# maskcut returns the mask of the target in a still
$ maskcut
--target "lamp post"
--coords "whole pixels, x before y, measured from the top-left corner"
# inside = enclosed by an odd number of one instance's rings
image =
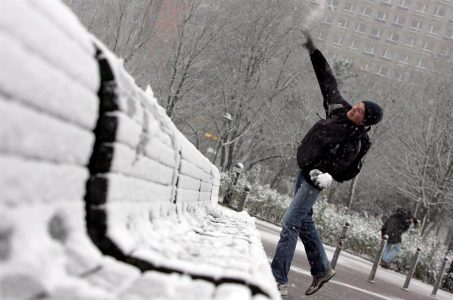
[[[232,185],[231,182],[228,186],[226,194],[223,200],[223,203],[228,206],[230,206],[232,198],[233,192],[232,190],[236,185],[238,181],[239,177],[243,171],[244,167],[242,163],[237,163],[233,169],[233,175],[231,179],[232,179]]]
[[[212,153],[210,161],[211,160],[214,165],[217,158],[218,153],[222,144],[222,141],[229,129],[229,126],[228,126],[232,121],[232,117],[230,113],[226,112],[222,115],[223,121],[223,126],[222,124],[221,134],[219,139],[216,145],[215,151]]]

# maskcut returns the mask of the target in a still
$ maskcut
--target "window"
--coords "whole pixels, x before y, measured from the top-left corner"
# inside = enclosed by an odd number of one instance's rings
[[[328,54],[330,55],[328,56],[330,61],[335,61],[337,57],[337,53],[336,52],[332,54]]]
[[[332,43],[336,45],[342,46],[341,45],[343,44],[343,40],[342,36],[337,34],[334,39]]]
[[[386,59],[390,60],[392,59],[392,55],[390,50],[389,49],[385,49],[383,54],[382,57]]]
[[[356,51],[359,50],[359,46],[360,44],[359,42],[355,40],[351,40],[351,45],[350,43],[349,49]]]
[[[446,33],[445,35],[447,39],[453,39],[453,29],[447,29]]]
[[[437,17],[443,18],[444,17],[446,12],[445,7],[438,5],[437,4],[434,8],[434,12],[433,15]]]
[[[422,26],[422,22],[418,20],[412,20],[410,27],[410,29],[418,31],[421,30]]]
[[[423,51],[432,52],[433,48],[433,44],[430,42],[424,42],[423,48],[422,49]]]
[[[373,28],[370,34],[371,37],[373,38],[380,39],[381,35],[381,29],[377,28]]]
[[[423,69],[424,69],[424,63],[422,58],[419,58],[416,65],[416,68]]]
[[[362,10],[361,15],[366,17],[370,17],[372,13],[372,9],[370,7],[364,6]]]
[[[392,24],[399,26],[403,26],[405,22],[405,17],[398,15],[396,17],[395,15],[394,23]]]
[[[416,43],[417,40],[416,37],[412,36],[407,36],[406,38],[405,45],[412,47],[414,47]]]
[[[391,53],[392,52],[388,49],[385,49],[382,55],[382,58],[390,59],[392,58]]]
[[[399,38],[399,34],[395,32],[391,31],[393,32],[390,32],[388,39],[388,41],[396,43],[397,41],[398,43]]]
[[[421,14],[425,14],[427,9],[426,0],[422,0],[424,1],[419,1],[417,4],[416,8],[416,12]]]
[[[377,20],[385,22],[385,21],[387,17],[387,13],[382,11],[379,11],[376,18]]]
[[[405,65],[408,64],[409,60],[409,55],[405,54],[403,54],[399,57],[401,58],[397,61],[400,63]]]
[[[334,9],[337,9],[339,5],[339,0],[329,0],[328,2],[328,6],[329,6]]]
[[[338,27],[343,29],[347,29],[349,26],[349,21],[343,18],[340,18],[338,22]]]
[[[355,29],[356,32],[360,33],[364,33],[366,29],[366,26],[365,25],[361,23],[357,23]]]
[[[409,9],[410,5],[411,5],[411,1],[409,0],[400,0],[400,2],[399,7],[405,9]]]
[[[388,70],[387,68],[382,66],[378,66],[378,69],[376,73],[377,75],[385,77],[386,75],[387,77]]]
[[[323,20],[324,23],[328,24],[332,24],[333,20],[333,17],[331,16],[332,15],[326,14]]]
[[[375,53],[375,46],[373,45],[370,45],[366,46],[366,47],[364,51],[364,53],[370,55],[374,55]]]
[[[449,56],[449,52],[450,52],[449,48],[444,46],[444,47],[439,50],[438,55],[443,57],[447,57]]]
[[[316,39],[320,41],[324,41],[324,37],[322,36],[325,35],[321,32],[318,32],[315,36]]]
[[[392,4],[392,0],[381,0],[382,3],[391,5]]]
[[[398,81],[403,81],[404,79],[403,74],[404,74],[402,70],[396,70],[394,74],[394,78]]]
[[[353,12],[354,8],[354,6],[351,2],[347,2],[346,4],[345,2],[344,9],[344,10],[349,12]]]
[[[440,30],[440,26],[433,24],[432,24],[429,29],[429,32],[428,33],[433,35],[437,35],[438,34]]]

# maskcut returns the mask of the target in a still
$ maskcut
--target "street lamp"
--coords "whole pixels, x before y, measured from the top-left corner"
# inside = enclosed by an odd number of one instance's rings
[[[222,143],[222,141],[224,137],[227,133],[229,129],[228,126],[232,121],[232,117],[230,113],[226,112],[222,115],[223,121],[223,126],[222,124],[221,134],[219,139],[217,142],[215,150],[212,154],[210,159],[213,164],[215,164],[216,159]]]
[[[228,186],[226,194],[223,200],[223,203],[228,206],[230,206],[230,203],[232,199],[233,193],[232,189],[235,188],[238,181],[239,177],[244,170],[244,167],[242,163],[237,163],[233,169],[232,168],[233,173],[232,180],[232,185],[231,182]]]

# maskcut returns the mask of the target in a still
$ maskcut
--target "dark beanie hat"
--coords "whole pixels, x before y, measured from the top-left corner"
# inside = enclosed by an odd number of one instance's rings
[[[363,102],[365,106],[364,125],[365,126],[375,125],[381,121],[383,117],[383,110],[377,103],[370,101],[361,101]]]

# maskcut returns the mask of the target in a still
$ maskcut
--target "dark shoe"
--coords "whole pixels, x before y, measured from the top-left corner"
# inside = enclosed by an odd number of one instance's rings
[[[382,268],[389,269],[390,268],[390,264],[383,261],[381,261],[381,264],[380,264]]]
[[[281,296],[287,296],[288,294],[288,284],[279,283],[278,282],[277,287],[279,291]]]
[[[315,293],[336,274],[335,270],[330,270],[327,274],[321,277],[313,277],[313,281],[309,288],[306,290],[305,295],[310,295]]]

